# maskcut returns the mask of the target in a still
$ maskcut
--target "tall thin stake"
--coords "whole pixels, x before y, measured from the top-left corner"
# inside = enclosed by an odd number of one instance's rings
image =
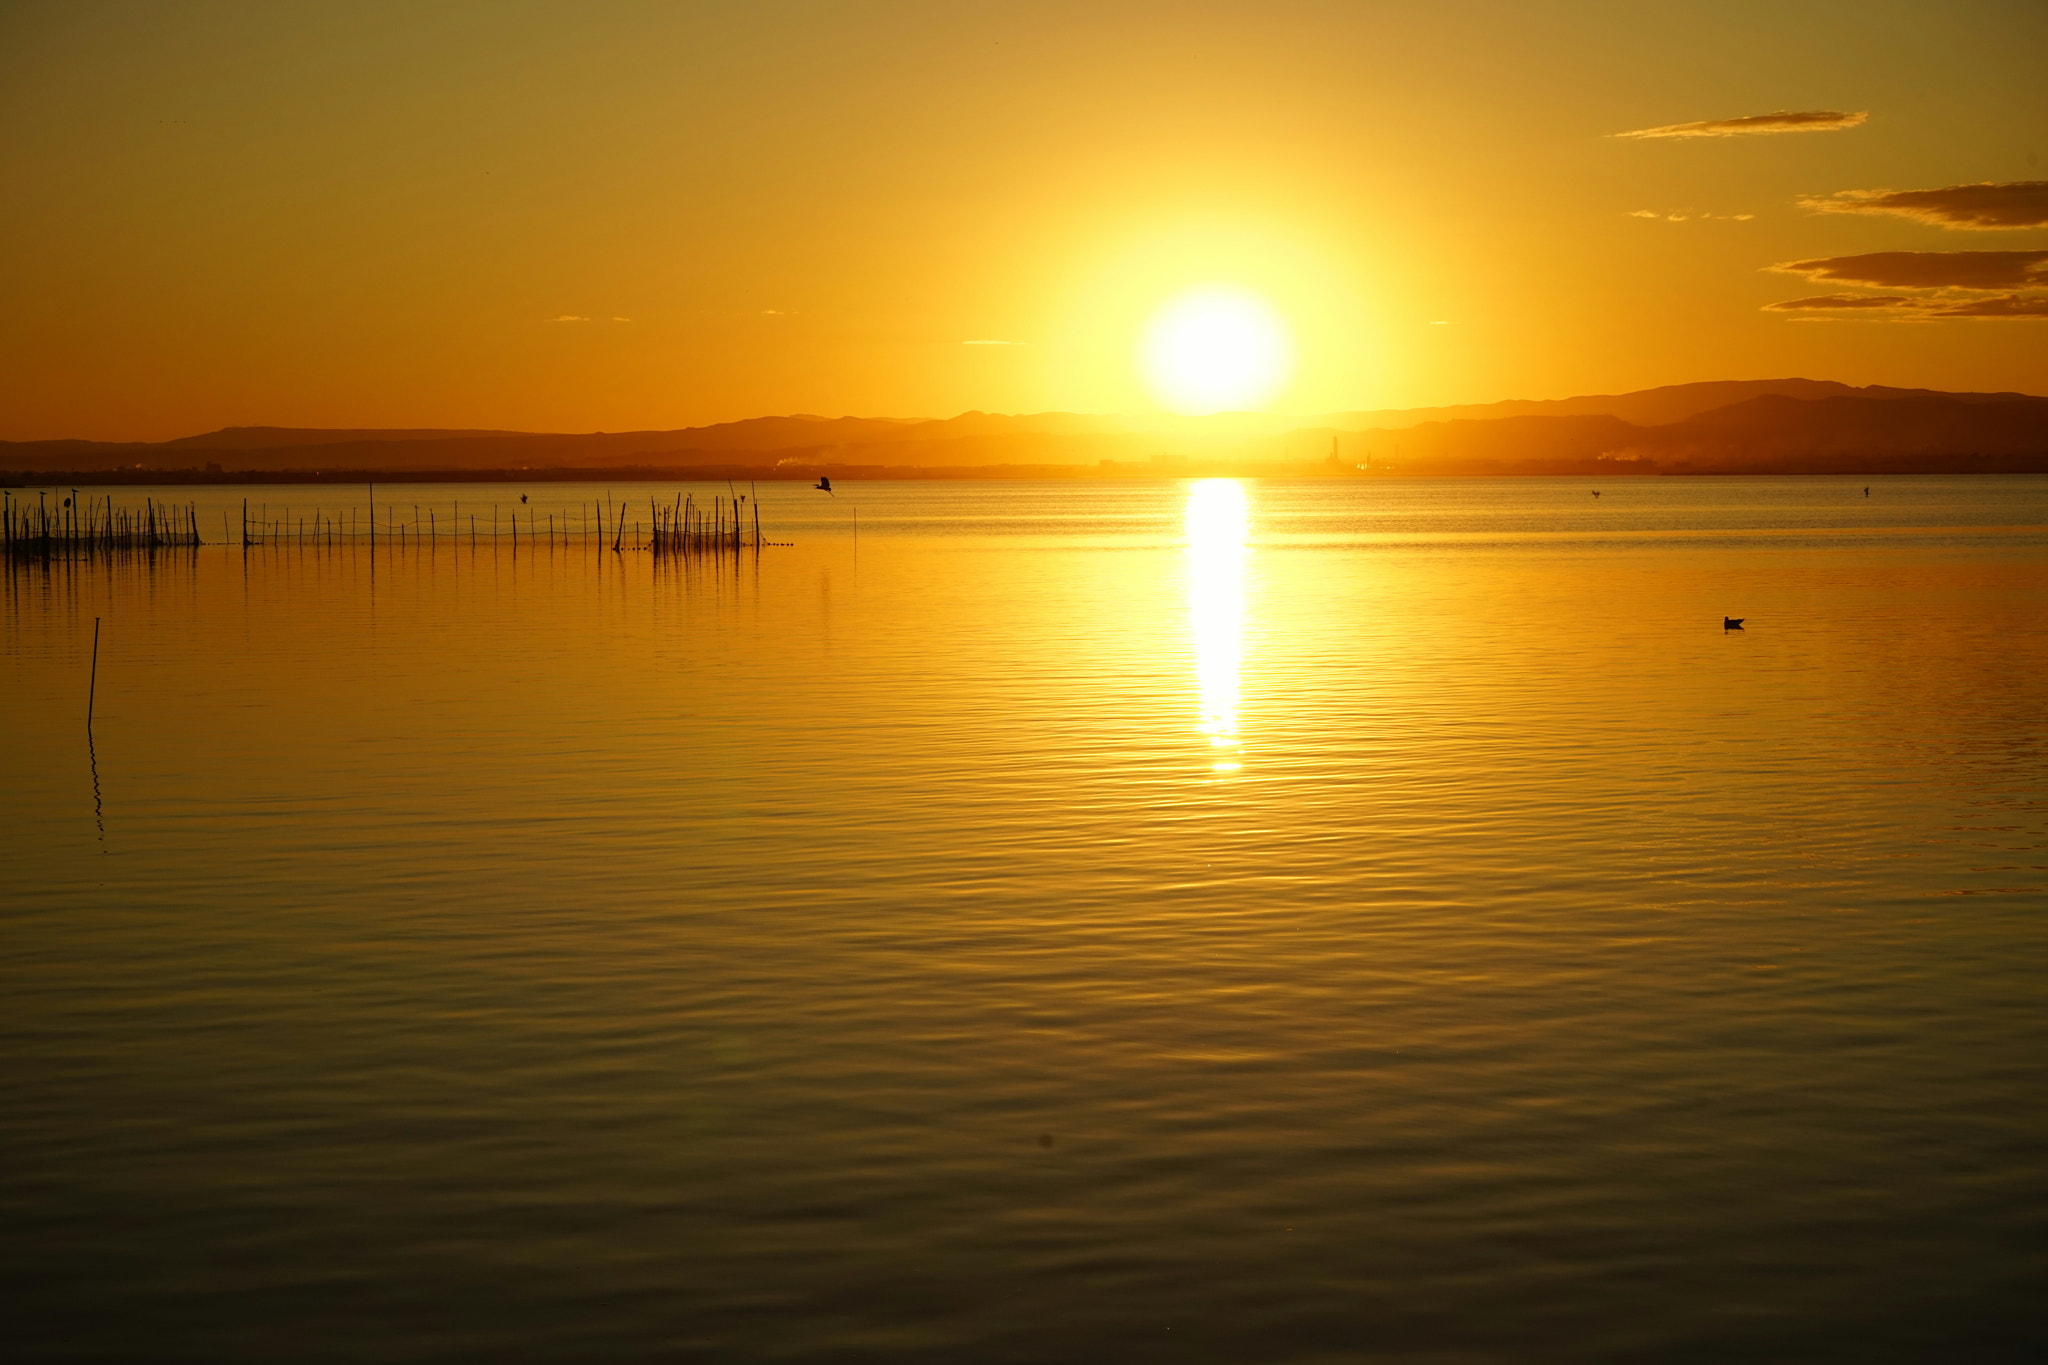
[[[91,728],[96,694],[96,680],[97,654],[100,634],[101,618],[96,617],[91,669],[89,683],[89,689],[87,723],[88,731]]]

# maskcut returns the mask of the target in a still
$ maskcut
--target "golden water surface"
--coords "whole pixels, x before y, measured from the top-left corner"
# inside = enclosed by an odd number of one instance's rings
[[[2032,1359],[2048,1271],[2048,478],[1675,480],[1375,481],[762,486],[763,552],[675,561],[633,548],[647,488],[379,488],[375,548],[362,489],[108,490],[116,503],[194,497],[208,539],[252,498],[257,544],[7,572],[1,629],[6,1105],[0,1113],[0,1239],[15,1349],[34,1359],[934,1361],[1851,1361]],[[629,508],[617,552],[592,529],[606,495]]]

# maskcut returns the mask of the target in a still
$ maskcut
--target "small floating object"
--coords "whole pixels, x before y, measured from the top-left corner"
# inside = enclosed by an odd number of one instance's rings
[[[814,488],[832,494],[833,492],[829,476],[821,476]]]
[[[1591,495],[1596,498],[1601,496],[1601,490],[1591,490]]]
[[[1743,627],[1743,623],[1746,618],[1730,618],[1724,616],[1724,630],[1741,630]]]

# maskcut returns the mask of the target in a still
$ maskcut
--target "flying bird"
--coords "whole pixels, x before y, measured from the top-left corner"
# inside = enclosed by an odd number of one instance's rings
[[[1729,618],[1724,616],[1724,630],[1739,630],[1743,628],[1743,621],[1747,618]]]
[[[832,495],[833,491],[829,476],[821,476],[814,488]]]

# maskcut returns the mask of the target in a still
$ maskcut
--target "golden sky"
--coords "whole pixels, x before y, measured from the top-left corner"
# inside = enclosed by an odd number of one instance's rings
[[[926,417],[978,410],[1140,412],[1160,404],[1139,355],[1149,321],[1189,290],[1223,289],[1263,301],[1287,332],[1293,364],[1267,406],[1300,413],[1610,392],[1691,380],[1790,376],[1960,389],[2048,389],[2048,237],[2038,186],[2048,175],[2048,12],[2038,0],[1678,2],[1178,3],[96,3],[0,6],[0,438],[157,439],[231,425],[434,426],[576,431],[674,427],[772,413]]]

